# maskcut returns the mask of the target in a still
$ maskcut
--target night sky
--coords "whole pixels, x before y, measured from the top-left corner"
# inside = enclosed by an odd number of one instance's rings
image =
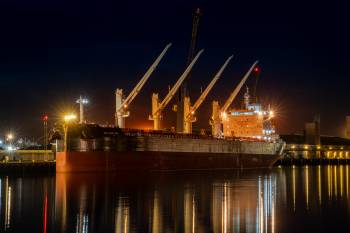
[[[166,93],[169,85],[173,85],[185,67],[189,47],[193,13],[197,7],[201,8],[203,15],[200,22],[197,48],[205,48],[204,53],[194,68],[189,82],[192,104],[198,96],[201,87],[205,87],[228,56],[234,54],[234,58],[209,96],[198,112],[199,121],[193,125],[195,129],[208,128],[211,100],[218,99],[222,104],[250,66],[256,59],[260,61],[261,74],[258,89],[260,100],[265,104],[271,103],[277,113],[276,123],[279,133],[301,132],[306,121],[311,121],[316,114],[321,115],[321,130],[323,134],[340,135],[344,134],[345,116],[350,113],[348,88],[350,63],[349,54],[349,21],[348,7],[344,5],[324,5],[320,1],[314,2],[281,1],[273,4],[262,1],[213,1],[209,3],[201,1],[130,1],[126,3],[99,1],[11,0],[0,2],[0,102],[1,106],[0,123],[0,136],[12,130],[19,136],[38,137],[42,132],[41,116],[45,113],[49,114],[51,124],[58,120],[64,111],[71,109],[78,113],[78,106],[74,101],[82,94],[90,99],[86,114],[89,121],[112,124],[114,120],[114,92],[117,87],[129,92],[168,42],[172,41],[173,45],[130,108],[132,116],[127,119],[127,127],[150,127],[153,123],[147,119],[151,111],[151,92],[160,92],[161,99]],[[166,128],[175,125],[175,115],[169,105],[164,113]],[[241,93],[233,105],[240,106]],[[253,78],[246,84],[253,85]]]

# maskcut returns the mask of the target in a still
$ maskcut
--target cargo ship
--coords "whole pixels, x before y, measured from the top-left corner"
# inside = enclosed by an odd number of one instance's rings
[[[79,100],[81,113],[79,124],[72,122],[63,124],[63,129],[59,134],[64,136],[56,137],[56,172],[66,172],[131,171],[166,171],[189,170],[235,169],[258,168],[270,168],[281,157],[284,147],[284,143],[275,132],[271,119],[274,114],[269,107],[266,111],[255,101],[251,104],[248,88],[244,98],[244,106],[240,109],[229,109],[238,93],[252,72],[257,69],[258,60],[253,64],[238,85],[233,91],[221,108],[217,100],[212,102],[212,116],[210,117],[211,133],[203,133],[196,134],[192,132],[192,125],[196,120],[196,111],[202,103],[221,75],[233,56],[230,56],[216,74],[205,90],[201,94],[192,106],[189,95],[185,95],[173,110],[177,112],[178,120],[176,130],[165,131],[161,124],[163,117],[162,112],[175,95],[204,50],[198,52],[164,98],[160,100],[157,93],[153,93],[152,98],[151,113],[149,120],[153,121],[153,130],[144,131],[142,130],[125,128],[125,118],[130,115],[128,108],[133,100],[141,90],[171,45],[168,44],[127,97],[125,99],[121,88],[116,90],[116,102],[115,125],[107,127],[95,124],[86,124],[82,117],[83,102]]]
[[[123,129],[116,127],[106,127],[95,124],[70,124],[67,129],[66,140],[57,140],[56,167],[56,172],[74,172],[139,171],[162,171],[195,170],[235,169],[258,168],[270,168],[281,157],[285,143],[278,138],[270,122],[272,112],[262,110],[260,105],[249,103],[249,94],[245,93],[245,108],[243,109],[229,111],[223,120],[223,130],[221,138],[213,135],[197,134],[181,134],[174,132],[158,130],[149,130]]]

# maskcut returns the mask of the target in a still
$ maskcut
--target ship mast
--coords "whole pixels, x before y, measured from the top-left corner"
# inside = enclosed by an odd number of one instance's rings
[[[257,90],[258,83],[260,76],[260,69],[258,66],[254,68],[255,78],[255,82],[253,92],[253,97],[254,99],[252,100],[256,103],[258,103]]]
[[[190,74],[189,72],[187,79],[182,85],[179,94],[179,99],[176,110],[177,112],[177,126],[176,128],[178,133],[180,133],[184,132],[184,128],[185,106],[185,97],[189,97],[188,83],[187,85]],[[193,59],[195,54],[196,48],[197,39],[199,23],[202,13],[198,7],[193,16],[192,26],[191,39],[188,56],[187,61],[187,65],[189,65]]]

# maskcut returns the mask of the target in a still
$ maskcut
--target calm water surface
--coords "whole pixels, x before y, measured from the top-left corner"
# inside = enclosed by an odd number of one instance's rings
[[[181,232],[189,233],[200,232],[228,233],[233,232],[287,232],[350,232],[350,213],[349,166],[324,166],[320,167],[298,167],[276,168],[269,172],[249,172],[186,174],[181,173],[144,175],[132,174],[79,174],[48,176],[0,176],[0,232],[111,232],[150,232],[154,233]]]

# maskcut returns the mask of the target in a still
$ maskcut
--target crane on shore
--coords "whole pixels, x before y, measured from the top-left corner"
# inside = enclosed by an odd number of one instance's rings
[[[212,106],[212,115],[210,120],[210,124],[212,127],[212,135],[215,137],[221,137],[222,133],[222,132],[221,128],[222,122],[226,117],[227,119],[227,111],[229,107],[232,103],[244,84],[258,63],[258,61],[256,61],[250,68],[246,74],[244,76],[240,82],[230,95],[228,99],[226,101],[222,108],[220,108],[219,103],[218,101],[213,101]]]
[[[160,130],[161,128],[161,124],[162,112],[163,110],[167,105],[173,97],[179,88],[190,72],[200,56],[204,50],[200,50],[195,57],[187,67],[186,69],[174,85],[169,91],[165,98],[161,101],[159,101],[158,94],[159,93],[153,93],[152,96],[152,115],[149,116],[149,120],[153,120],[154,124],[154,130]]]
[[[204,91],[196,101],[193,106],[190,106],[190,97],[185,97],[184,102],[184,121],[183,119],[184,124],[183,129],[184,127],[184,133],[187,134],[191,134],[192,132],[192,123],[197,121],[195,114],[197,110],[201,105],[215,84],[221,76],[223,72],[232,58],[234,56],[230,56],[221,67]]]
[[[115,96],[116,94],[116,103],[115,122],[115,126],[120,128],[124,128],[125,126],[125,118],[129,116],[131,114],[130,113],[127,109],[131,103],[141,90],[142,88],[149,78],[158,65],[165,54],[171,46],[170,42],[163,50],[141,79],[130,93],[124,100],[123,95],[123,90],[121,89],[116,89]]]

